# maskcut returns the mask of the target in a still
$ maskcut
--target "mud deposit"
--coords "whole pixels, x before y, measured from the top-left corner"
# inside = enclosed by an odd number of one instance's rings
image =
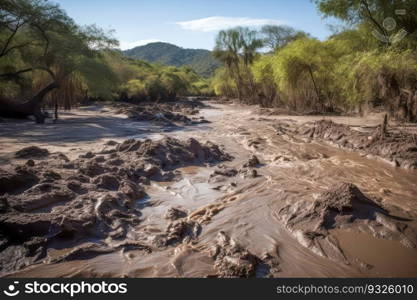
[[[396,166],[411,169],[417,169],[417,134],[398,131],[394,129],[383,134],[380,126],[367,132],[349,129],[350,127],[342,124],[338,124],[331,121],[322,120],[317,121],[312,124],[306,124],[301,128],[296,131],[302,135],[311,138],[326,140],[342,147],[381,157],[391,162]]]
[[[121,104],[78,111],[67,115],[57,124],[32,128],[30,138],[25,127],[6,121],[0,124],[0,157],[3,162],[0,168],[0,274],[5,277],[295,277],[360,277],[373,276],[388,277],[417,276],[417,177],[414,134],[393,127],[381,138],[379,122],[343,117],[332,117],[332,121],[312,116],[284,116],[277,114],[266,114],[257,108],[217,102],[185,101],[178,103],[136,106]],[[78,139],[69,131],[70,125],[77,129]]]

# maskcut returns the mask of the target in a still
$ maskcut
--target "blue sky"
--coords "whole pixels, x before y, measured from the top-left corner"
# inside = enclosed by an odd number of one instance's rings
[[[125,49],[155,41],[162,41],[172,43],[185,48],[197,48],[212,49],[216,33],[221,29],[238,25],[244,25],[256,27],[265,24],[285,24],[309,32],[312,36],[322,39],[326,38],[330,33],[327,24],[331,21],[322,19],[315,6],[310,0],[222,0],[155,0],[151,1],[137,0],[55,0],[76,22],[83,25],[96,24],[105,29],[112,29],[116,31],[115,36],[121,43],[121,48]]]

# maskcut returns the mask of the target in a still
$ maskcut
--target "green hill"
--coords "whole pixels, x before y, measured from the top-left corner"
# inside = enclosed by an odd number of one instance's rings
[[[153,63],[157,62],[178,67],[185,66],[190,66],[199,74],[206,77],[213,75],[214,70],[219,67],[220,63],[213,58],[210,51],[202,49],[186,49],[167,43],[157,42],[155,43],[151,43],[146,45],[123,51],[124,55],[131,58],[138,59]]]

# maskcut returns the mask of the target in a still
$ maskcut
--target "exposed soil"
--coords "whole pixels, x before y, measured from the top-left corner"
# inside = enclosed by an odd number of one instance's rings
[[[217,100],[208,103],[187,100],[179,103],[134,105],[128,104],[93,106],[67,113],[55,124],[36,125],[6,120],[0,124],[0,274],[7,277],[309,277],[390,277],[417,276],[417,194],[413,126],[390,126],[382,137],[380,115],[366,118],[343,117],[301,116],[284,115]]]
[[[328,257],[337,261],[343,260],[347,260],[335,237],[331,235],[330,229],[338,229],[351,230],[365,232],[378,238],[383,239],[396,240],[405,246],[415,250],[417,249],[417,232],[413,228],[408,226],[411,220],[404,218],[390,215],[385,209],[375,202],[365,196],[354,184],[343,183],[338,186],[332,188],[318,196],[314,201],[303,201],[290,205],[286,206],[280,210],[278,214],[287,228],[299,241],[303,245],[311,249],[316,253],[322,256]]]
[[[126,103],[112,104],[118,110],[116,112],[120,114],[126,114],[131,119],[137,121],[151,121],[165,126],[186,125],[202,123],[208,122],[203,118],[196,118],[195,115],[199,114],[199,109],[207,107],[207,105],[200,101],[194,100],[196,101],[181,101],[161,103],[143,103],[139,105],[129,104]]]
[[[190,165],[212,164],[231,159],[229,155],[225,154],[218,146],[209,142],[201,144],[193,138],[183,141],[167,137],[159,141],[130,139],[114,146],[107,146],[101,152],[89,152],[74,160],[62,159],[62,155],[3,170],[0,172],[2,213],[0,217],[1,231],[1,246],[3,251],[8,252],[7,248],[12,247],[17,251],[12,260],[7,256],[0,260],[3,272],[9,272],[25,266],[25,258],[35,256],[29,263],[45,257],[48,244],[60,239],[75,241],[87,238],[99,239],[106,244],[111,244],[113,240],[124,240],[129,231],[141,222],[141,214],[134,202],[146,197],[143,185],[149,185],[151,181],[171,181],[177,179],[180,173],[174,171],[178,168]],[[189,227],[198,225],[180,222],[170,224],[165,244],[183,240]],[[27,153],[23,156],[34,158],[39,153],[43,153],[44,149],[38,148],[28,151],[26,148],[17,152],[15,157],[22,157],[21,153]]]
[[[296,133],[310,138],[326,140],[342,147],[356,151],[360,151],[364,153],[381,157],[390,161],[396,166],[411,169],[417,169],[417,134],[396,130],[390,130],[385,133],[381,133],[381,126],[369,131],[362,132],[357,130],[352,130],[350,127],[343,124],[338,124],[331,121],[322,120],[312,123],[308,123],[297,129]]]

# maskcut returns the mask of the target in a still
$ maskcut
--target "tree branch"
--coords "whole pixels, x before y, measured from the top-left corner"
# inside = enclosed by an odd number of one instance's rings
[[[34,68],[30,68],[19,70],[19,71],[1,74],[0,73],[0,78],[3,77],[15,78],[19,77],[19,75],[29,72],[37,70],[42,70],[46,72],[51,76],[53,80],[56,80],[56,76],[53,72],[53,71],[48,68],[44,67],[32,67]]]
[[[361,2],[365,9],[367,13],[370,20],[377,26],[379,30],[381,30],[384,35],[387,36],[389,36],[388,35],[384,27],[376,21],[376,20],[372,15],[372,13],[369,7],[367,0],[361,0]]]
[[[31,42],[27,42],[29,43],[25,43],[20,45],[13,46],[9,48],[1,55],[0,56],[0,57],[5,56],[10,52],[16,49],[22,48],[31,44]]]
[[[15,27],[8,39],[6,41],[5,45],[3,47],[2,51],[0,53],[0,57],[4,56],[9,51],[7,50],[11,42],[17,33],[21,26],[23,26],[24,22],[22,23],[21,24],[19,20]]]

